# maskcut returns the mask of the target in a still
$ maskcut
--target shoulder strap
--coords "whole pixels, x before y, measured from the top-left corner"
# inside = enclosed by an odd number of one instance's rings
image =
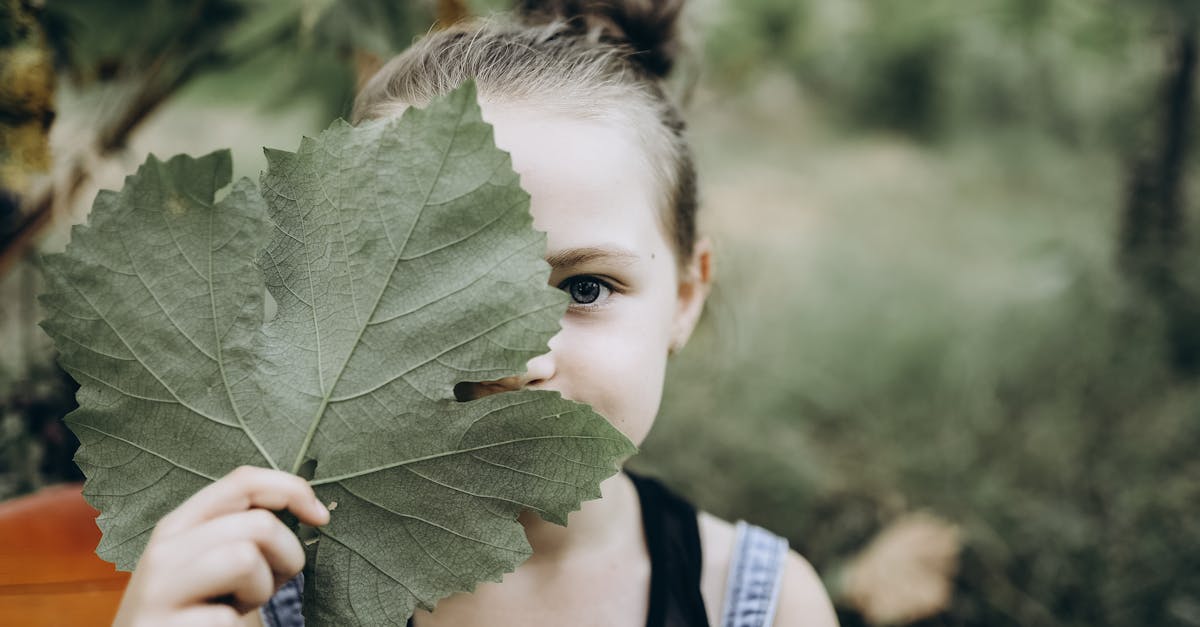
[[[304,627],[305,621],[302,612],[302,597],[304,586],[304,576],[303,572],[284,584],[260,609],[260,617],[264,627]],[[413,618],[409,617],[407,627],[413,627]]]
[[[708,627],[701,586],[702,552],[696,511],[692,505],[655,479],[626,472],[636,487],[642,511],[644,537],[650,557],[651,573],[646,627]]]
[[[260,616],[265,627],[303,627],[304,621],[301,608],[302,604],[302,594],[304,586],[304,577],[302,572],[284,584],[260,610]]]
[[[727,583],[721,627],[770,627],[774,618],[788,545],[786,540],[764,529],[738,520],[733,554]]]

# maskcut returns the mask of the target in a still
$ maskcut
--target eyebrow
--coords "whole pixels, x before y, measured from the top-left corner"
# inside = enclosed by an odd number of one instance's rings
[[[582,247],[580,248],[566,249],[547,254],[546,260],[552,268],[572,267],[593,262],[600,262],[617,263],[623,265],[628,265],[638,260],[639,256],[631,251],[620,248]]]

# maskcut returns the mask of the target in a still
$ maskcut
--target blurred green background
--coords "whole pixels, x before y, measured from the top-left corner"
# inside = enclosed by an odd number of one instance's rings
[[[700,170],[704,229],[717,243],[718,285],[701,331],[671,365],[662,416],[633,466],[662,476],[701,506],[728,519],[744,518],[785,534],[827,579],[844,625],[1200,625],[1200,260],[1197,256],[1195,122],[1197,5],[1188,0],[695,0],[688,9],[690,51],[673,84],[686,107]],[[62,246],[67,224],[82,219],[97,187],[113,188],[151,151],[161,155],[233,147],[237,174],[255,176],[265,165],[260,146],[291,147],[349,109],[357,77],[431,27],[435,20],[500,10],[507,2],[188,0],[0,1],[6,7],[0,66],[11,72],[23,55],[41,58],[54,99],[38,110],[3,103],[4,268],[0,288],[0,500],[75,477],[71,437],[57,421],[71,406],[72,384],[54,368],[48,342],[36,328],[37,260],[21,242],[49,251]],[[881,578],[851,581],[880,534],[919,511],[945,522],[902,543],[896,559],[920,562],[947,543],[962,550],[932,570],[948,578],[950,597],[923,610],[886,612],[861,594],[920,597],[904,566],[883,567]],[[26,228],[37,202],[18,209],[14,197],[38,199],[43,178],[59,183],[34,236]],[[54,174],[35,174],[49,149]],[[37,100],[12,86],[7,97]]]

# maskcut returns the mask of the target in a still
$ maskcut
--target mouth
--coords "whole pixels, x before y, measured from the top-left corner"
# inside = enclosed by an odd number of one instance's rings
[[[467,402],[479,399],[494,394],[511,391],[518,389],[514,384],[508,383],[504,380],[498,380],[496,381],[474,382],[460,382],[454,386],[453,391],[456,401],[461,402]]]

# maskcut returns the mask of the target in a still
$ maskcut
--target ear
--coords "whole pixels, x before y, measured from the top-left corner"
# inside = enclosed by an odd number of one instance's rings
[[[700,317],[712,286],[713,272],[713,253],[711,241],[706,237],[696,242],[691,257],[682,271],[679,279],[676,311],[673,326],[670,350],[674,352],[682,349],[690,337]]]

